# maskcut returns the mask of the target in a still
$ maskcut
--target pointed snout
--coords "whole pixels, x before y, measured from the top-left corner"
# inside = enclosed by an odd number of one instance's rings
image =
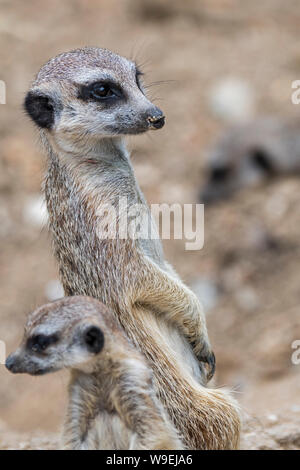
[[[6,368],[12,373],[17,374],[24,374],[24,373],[36,376],[37,375],[43,375],[51,371],[54,371],[54,369],[46,368],[41,365],[41,364],[36,362],[26,355],[22,350],[23,349],[19,349],[7,357],[5,364]]]
[[[12,354],[7,357],[5,365],[8,370],[13,373],[19,373],[21,372],[20,367],[20,361],[16,355],[14,354]]]
[[[165,117],[160,109],[156,107],[153,108],[147,111],[146,116],[146,120],[148,123],[150,129],[159,129],[163,127],[165,123]]]

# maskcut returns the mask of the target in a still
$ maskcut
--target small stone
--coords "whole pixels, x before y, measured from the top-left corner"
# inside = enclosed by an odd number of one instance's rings
[[[254,100],[253,91],[248,83],[240,78],[228,77],[216,83],[210,91],[209,102],[210,102],[210,106],[214,114],[228,122],[232,123],[250,119],[254,113]]]
[[[269,414],[267,417],[268,421],[271,423],[277,423],[278,421],[278,416],[275,414]]]
[[[48,214],[45,202],[41,195],[37,194],[28,198],[23,208],[23,218],[26,223],[30,225],[38,228],[42,228],[47,222],[48,218]]]
[[[49,301],[53,301],[58,299],[64,297],[64,290],[62,285],[59,280],[52,280],[47,283],[47,284],[45,288],[45,294],[47,298]]]

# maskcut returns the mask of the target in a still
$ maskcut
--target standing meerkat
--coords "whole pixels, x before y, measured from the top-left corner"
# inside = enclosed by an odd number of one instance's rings
[[[95,299],[86,297],[72,296],[44,305],[32,313],[27,320],[23,340],[18,350],[7,358],[6,366],[12,373],[27,373],[31,375],[41,375],[63,369],[71,369],[71,378],[69,386],[69,404],[62,437],[63,449],[100,450],[106,449],[123,450],[165,450],[184,449],[177,432],[156,396],[152,382],[152,373],[143,356],[132,345],[116,322],[108,308]]]
[[[223,390],[211,390],[203,387],[214,372],[215,361],[208,339],[204,314],[196,295],[182,283],[174,271],[165,260],[159,239],[127,237],[104,238],[100,236],[104,222],[100,212],[103,205],[118,208],[120,200],[126,195],[128,206],[141,204],[148,215],[149,209],[136,181],[124,140],[124,136],[161,128],[164,123],[163,113],[146,98],[141,80],[141,72],[134,63],[107,50],[96,48],[84,48],[64,53],[52,59],[42,67],[25,99],[25,109],[34,122],[39,126],[41,138],[48,155],[48,168],[44,187],[55,251],[59,264],[61,278],[66,295],[85,295],[97,298],[110,308],[130,339],[145,355],[153,369],[156,391],[176,427],[183,436],[186,447],[193,449],[214,449],[234,448],[238,445],[240,423],[238,409],[230,394]]]

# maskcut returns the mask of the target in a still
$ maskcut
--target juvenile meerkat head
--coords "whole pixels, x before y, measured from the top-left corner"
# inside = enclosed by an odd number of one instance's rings
[[[121,333],[112,318],[107,308],[99,301],[89,297],[75,296],[66,298],[44,305],[31,313],[25,326],[24,337],[18,349],[6,359],[6,368],[14,373],[27,373],[33,375],[40,375],[66,368],[88,370],[94,360],[102,355],[104,357],[105,353],[109,352],[112,342],[116,343],[118,337],[122,341]]]
[[[88,48],[78,49],[58,55],[47,62],[40,70],[32,87],[25,98],[25,109],[34,122],[65,149],[69,150],[70,145],[83,140],[93,145],[99,138],[142,133],[150,129],[158,129],[164,126],[164,117],[162,111],[151,103],[146,97],[141,80],[142,73],[138,68],[135,63],[104,48]]]

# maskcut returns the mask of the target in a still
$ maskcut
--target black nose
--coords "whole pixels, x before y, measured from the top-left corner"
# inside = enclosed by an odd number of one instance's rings
[[[6,360],[6,361],[5,365],[8,370],[13,373],[16,372],[16,361],[13,355],[10,355]]]
[[[147,121],[149,125],[150,128],[159,129],[163,127],[165,123],[165,118],[161,110],[157,108],[155,108],[155,109],[149,112],[147,117]]]

